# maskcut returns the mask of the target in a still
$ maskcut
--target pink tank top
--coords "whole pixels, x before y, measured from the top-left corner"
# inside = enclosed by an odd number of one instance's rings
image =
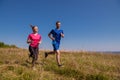
[[[41,35],[40,34],[34,35],[36,34],[33,33],[29,34],[28,39],[29,40],[33,41],[30,43],[30,46],[34,47],[38,47],[39,45],[40,40],[41,42]]]

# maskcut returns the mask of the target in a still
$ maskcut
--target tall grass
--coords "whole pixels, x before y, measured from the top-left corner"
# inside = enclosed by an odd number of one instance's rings
[[[61,52],[61,60],[63,65],[64,63],[64,67],[58,67],[54,55],[49,55],[45,60],[44,55],[44,51],[40,51],[39,54],[39,58],[35,66],[37,70],[33,70],[31,67],[31,60],[28,62],[26,62],[26,59],[28,59],[28,50],[22,49],[9,48],[3,49],[5,48],[0,48],[0,80],[119,80],[120,78],[120,54],[108,54],[98,53],[80,52]]]

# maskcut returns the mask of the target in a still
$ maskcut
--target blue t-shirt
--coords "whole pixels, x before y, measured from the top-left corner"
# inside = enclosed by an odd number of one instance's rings
[[[52,29],[50,32],[55,39],[56,42],[60,43],[61,37],[61,33],[63,33],[63,30],[57,29]]]

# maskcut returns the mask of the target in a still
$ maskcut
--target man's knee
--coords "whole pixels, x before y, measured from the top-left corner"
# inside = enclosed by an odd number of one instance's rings
[[[56,50],[56,54],[59,55],[60,55],[60,51],[58,50]]]

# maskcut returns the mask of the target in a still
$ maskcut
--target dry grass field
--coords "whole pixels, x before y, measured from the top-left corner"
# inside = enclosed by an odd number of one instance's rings
[[[23,49],[9,48],[0,48],[0,80],[120,80],[120,54],[105,54],[101,53],[83,52],[61,52],[61,60],[63,65],[64,63],[64,67],[58,67],[56,64],[55,55],[49,55],[45,60],[44,55],[44,51],[40,51],[39,54],[39,58],[35,66],[37,70],[33,70],[31,67],[31,60],[28,62],[25,61],[28,59],[28,50]]]

